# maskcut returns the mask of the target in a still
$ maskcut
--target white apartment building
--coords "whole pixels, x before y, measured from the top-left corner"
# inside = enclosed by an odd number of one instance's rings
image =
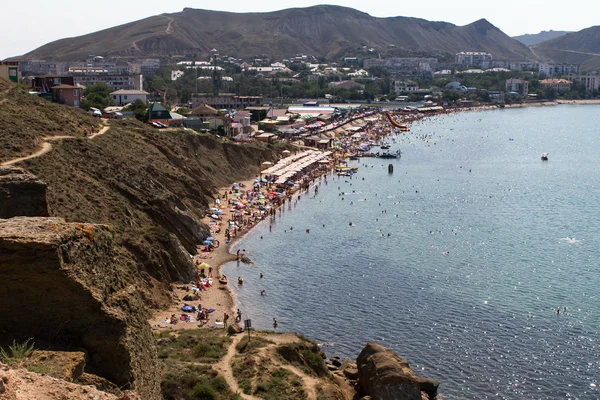
[[[492,61],[492,54],[485,52],[460,52],[456,54],[456,58],[455,62],[460,65],[484,68],[490,68]]]

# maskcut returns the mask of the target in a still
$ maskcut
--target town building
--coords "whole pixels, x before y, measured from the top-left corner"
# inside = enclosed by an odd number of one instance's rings
[[[544,63],[540,63],[538,69],[539,74],[550,78],[556,76],[566,76],[572,74],[578,75],[580,72],[580,64],[558,64]]]
[[[29,82],[28,87],[33,90],[40,93],[52,93],[51,90],[52,87],[57,85],[64,84],[68,85],[75,86],[74,81],[72,77],[68,75],[54,74],[48,74],[40,76],[32,77],[28,77]]]
[[[409,58],[365,59],[363,63],[363,68],[368,69],[374,67],[380,67],[385,69],[391,73],[398,76],[432,75],[433,71],[437,70],[438,62],[438,58],[424,58],[415,57]]]
[[[50,61],[42,60],[25,60],[19,62],[20,67],[22,75],[43,75],[52,74],[59,75],[68,73],[69,63],[67,62]]]
[[[505,83],[505,88],[506,92],[515,92],[524,97],[528,95],[529,82],[517,78],[507,79]]]
[[[459,65],[466,67],[471,67],[488,68],[491,66],[492,58],[492,54],[485,52],[472,52],[462,52],[456,53],[455,62]]]
[[[110,93],[110,94],[116,105],[124,105],[129,104],[137,100],[141,100],[142,102],[147,103],[149,93],[141,90],[129,89],[121,89]]]
[[[396,94],[414,93],[419,91],[419,85],[415,82],[409,80],[403,81],[395,80],[394,83],[394,90]]]
[[[206,93],[192,94],[191,103],[191,107],[194,108],[202,104],[206,104],[216,109],[225,109],[242,110],[248,107],[263,106],[263,96],[239,96],[232,93],[222,93],[215,96]]]
[[[146,59],[142,60],[136,60],[138,61],[128,63],[129,72],[136,74],[140,74],[144,76],[151,76],[155,75],[158,70],[161,66],[161,62],[160,59]]]
[[[596,74],[576,75],[572,74],[567,77],[573,81],[580,85],[584,85],[587,91],[596,90],[600,90],[600,75]]]
[[[54,102],[74,107],[80,107],[81,97],[81,89],[75,86],[67,84],[58,84],[50,88],[53,98],[52,96]]]
[[[93,67],[73,67],[69,69],[69,75],[73,77],[75,85],[80,85],[86,87],[96,84],[101,83],[105,84],[114,91],[122,89],[128,89],[143,90],[143,76],[139,74],[125,72],[119,73],[112,73],[103,68]]]
[[[550,87],[554,89],[555,91],[560,93],[569,91],[571,88],[572,82],[566,79],[559,78],[559,79],[553,78],[555,79],[545,79],[540,81],[540,86],[546,88],[546,87]]]
[[[18,83],[21,78],[21,74],[19,68],[19,61],[3,61],[5,62],[0,61],[0,78],[3,78],[14,83]]]
[[[355,89],[360,90],[364,90],[365,86],[365,85],[359,83],[351,80],[345,80],[347,81],[330,82],[328,85],[329,88],[342,89],[346,89],[350,90]]]

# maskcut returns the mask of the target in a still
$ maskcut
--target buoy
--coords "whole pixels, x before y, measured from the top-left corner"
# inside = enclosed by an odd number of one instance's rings
[[[390,164],[388,166],[388,171],[390,174],[393,173],[393,166],[394,165]]]

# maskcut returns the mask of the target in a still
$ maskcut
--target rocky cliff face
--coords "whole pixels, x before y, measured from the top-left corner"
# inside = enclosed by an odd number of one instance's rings
[[[61,218],[16,217],[0,221],[0,296],[2,328],[1,338],[23,340],[31,338],[41,347],[48,345],[60,350],[81,350],[87,354],[86,371],[104,377],[121,387],[135,389],[145,399],[160,399],[160,391],[156,352],[151,331],[145,320],[145,312],[138,294],[139,290],[128,281],[122,267],[116,263],[111,229],[103,225],[67,223]]]
[[[180,131],[158,132],[139,123],[124,120],[114,122],[109,132],[92,140],[74,140],[55,143],[52,151],[42,157],[26,161],[25,167],[48,184],[48,201],[52,216],[64,217],[68,222],[87,222],[112,225],[119,264],[129,272],[131,281],[136,281],[145,289],[161,287],[163,295],[169,288],[168,283],[174,281],[188,282],[194,273],[189,254],[196,253],[196,248],[208,234],[208,227],[200,222],[217,189],[239,179],[246,179],[259,171],[261,161],[272,160],[278,155],[266,145],[241,145],[219,141],[212,136]],[[151,305],[160,306],[170,300],[170,296],[159,295],[160,290],[145,290],[144,294]]]
[[[390,349],[374,343],[368,343],[366,347],[362,350],[357,359],[358,373],[358,386],[361,393],[369,396],[374,400],[410,400],[435,399],[439,383],[434,380],[418,376],[411,370],[408,362]]]
[[[112,400],[141,400],[137,394],[133,393],[126,393],[118,396],[100,391],[91,386],[82,386],[49,376],[45,376],[22,369],[12,369],[5,365],[0,363],[0,400],[47,400],[68,399],[72,400],[77,399]]]
[[[16,216],[48,216],[48,206],[46,196],[46,184],[41,181],[34,175],[20,168],[14,167],[0,167],[0,218],[10,218]]]

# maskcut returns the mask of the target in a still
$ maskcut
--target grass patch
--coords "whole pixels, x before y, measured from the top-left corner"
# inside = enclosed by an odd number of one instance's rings
[[[161,390],[164,400],[239,400],[240,396],[231,392],[224,378],[221,376],[209,366],[188,365],[184,367],[172,367],[167,374],[164,375],[161,384]]]
[[[250,353],[258,349],[263,348],[269,345],[274,343],[267,339],[263,338],[259,336],[255,336],[249,340],[247,337],[241,340],[236,346],[236,351],[239,353]]]
[[[266,400],[296,400],[304,399],[306,395],[301,383],[296,376],[296,375],[283,368],[276,368],[270,372],[270,375],[261,380],[256,384],[255,395]]]
[[[252,394],[252,381],[256,378],[258,371],[258,366],[256,361],[253,356],[247,355],[242,356],[237,356],[232,359],[232,369],[233,375],[238,382],[239,386],[245,394]]]
[[[35,349],[35,343],[29,343],[32,341],[32,337],[24,342],[18,343],[14,339],[12,345],[8,345],[8,350],[0,347],[0,361],[9,364],[15,362],[19,362],[31,356]]]
[[[320,376],[320,377],[325,376],[329,373],[325,361],[325,355],[314,342],[303,342],[299,343],[285,344],[278,347],[277,350],[278,354],[286,361],[292,364],[297,365],[301,368],[308,374]]]
[[[218,362],[226,353],[228,345],[231,343],[231,339],[227,336],[223,330],[216,330],[196,329],[179,331],[177,335],[161,333],[157,341],[158,358],[165,359],[171,359],[180,361],[210,363]]]

